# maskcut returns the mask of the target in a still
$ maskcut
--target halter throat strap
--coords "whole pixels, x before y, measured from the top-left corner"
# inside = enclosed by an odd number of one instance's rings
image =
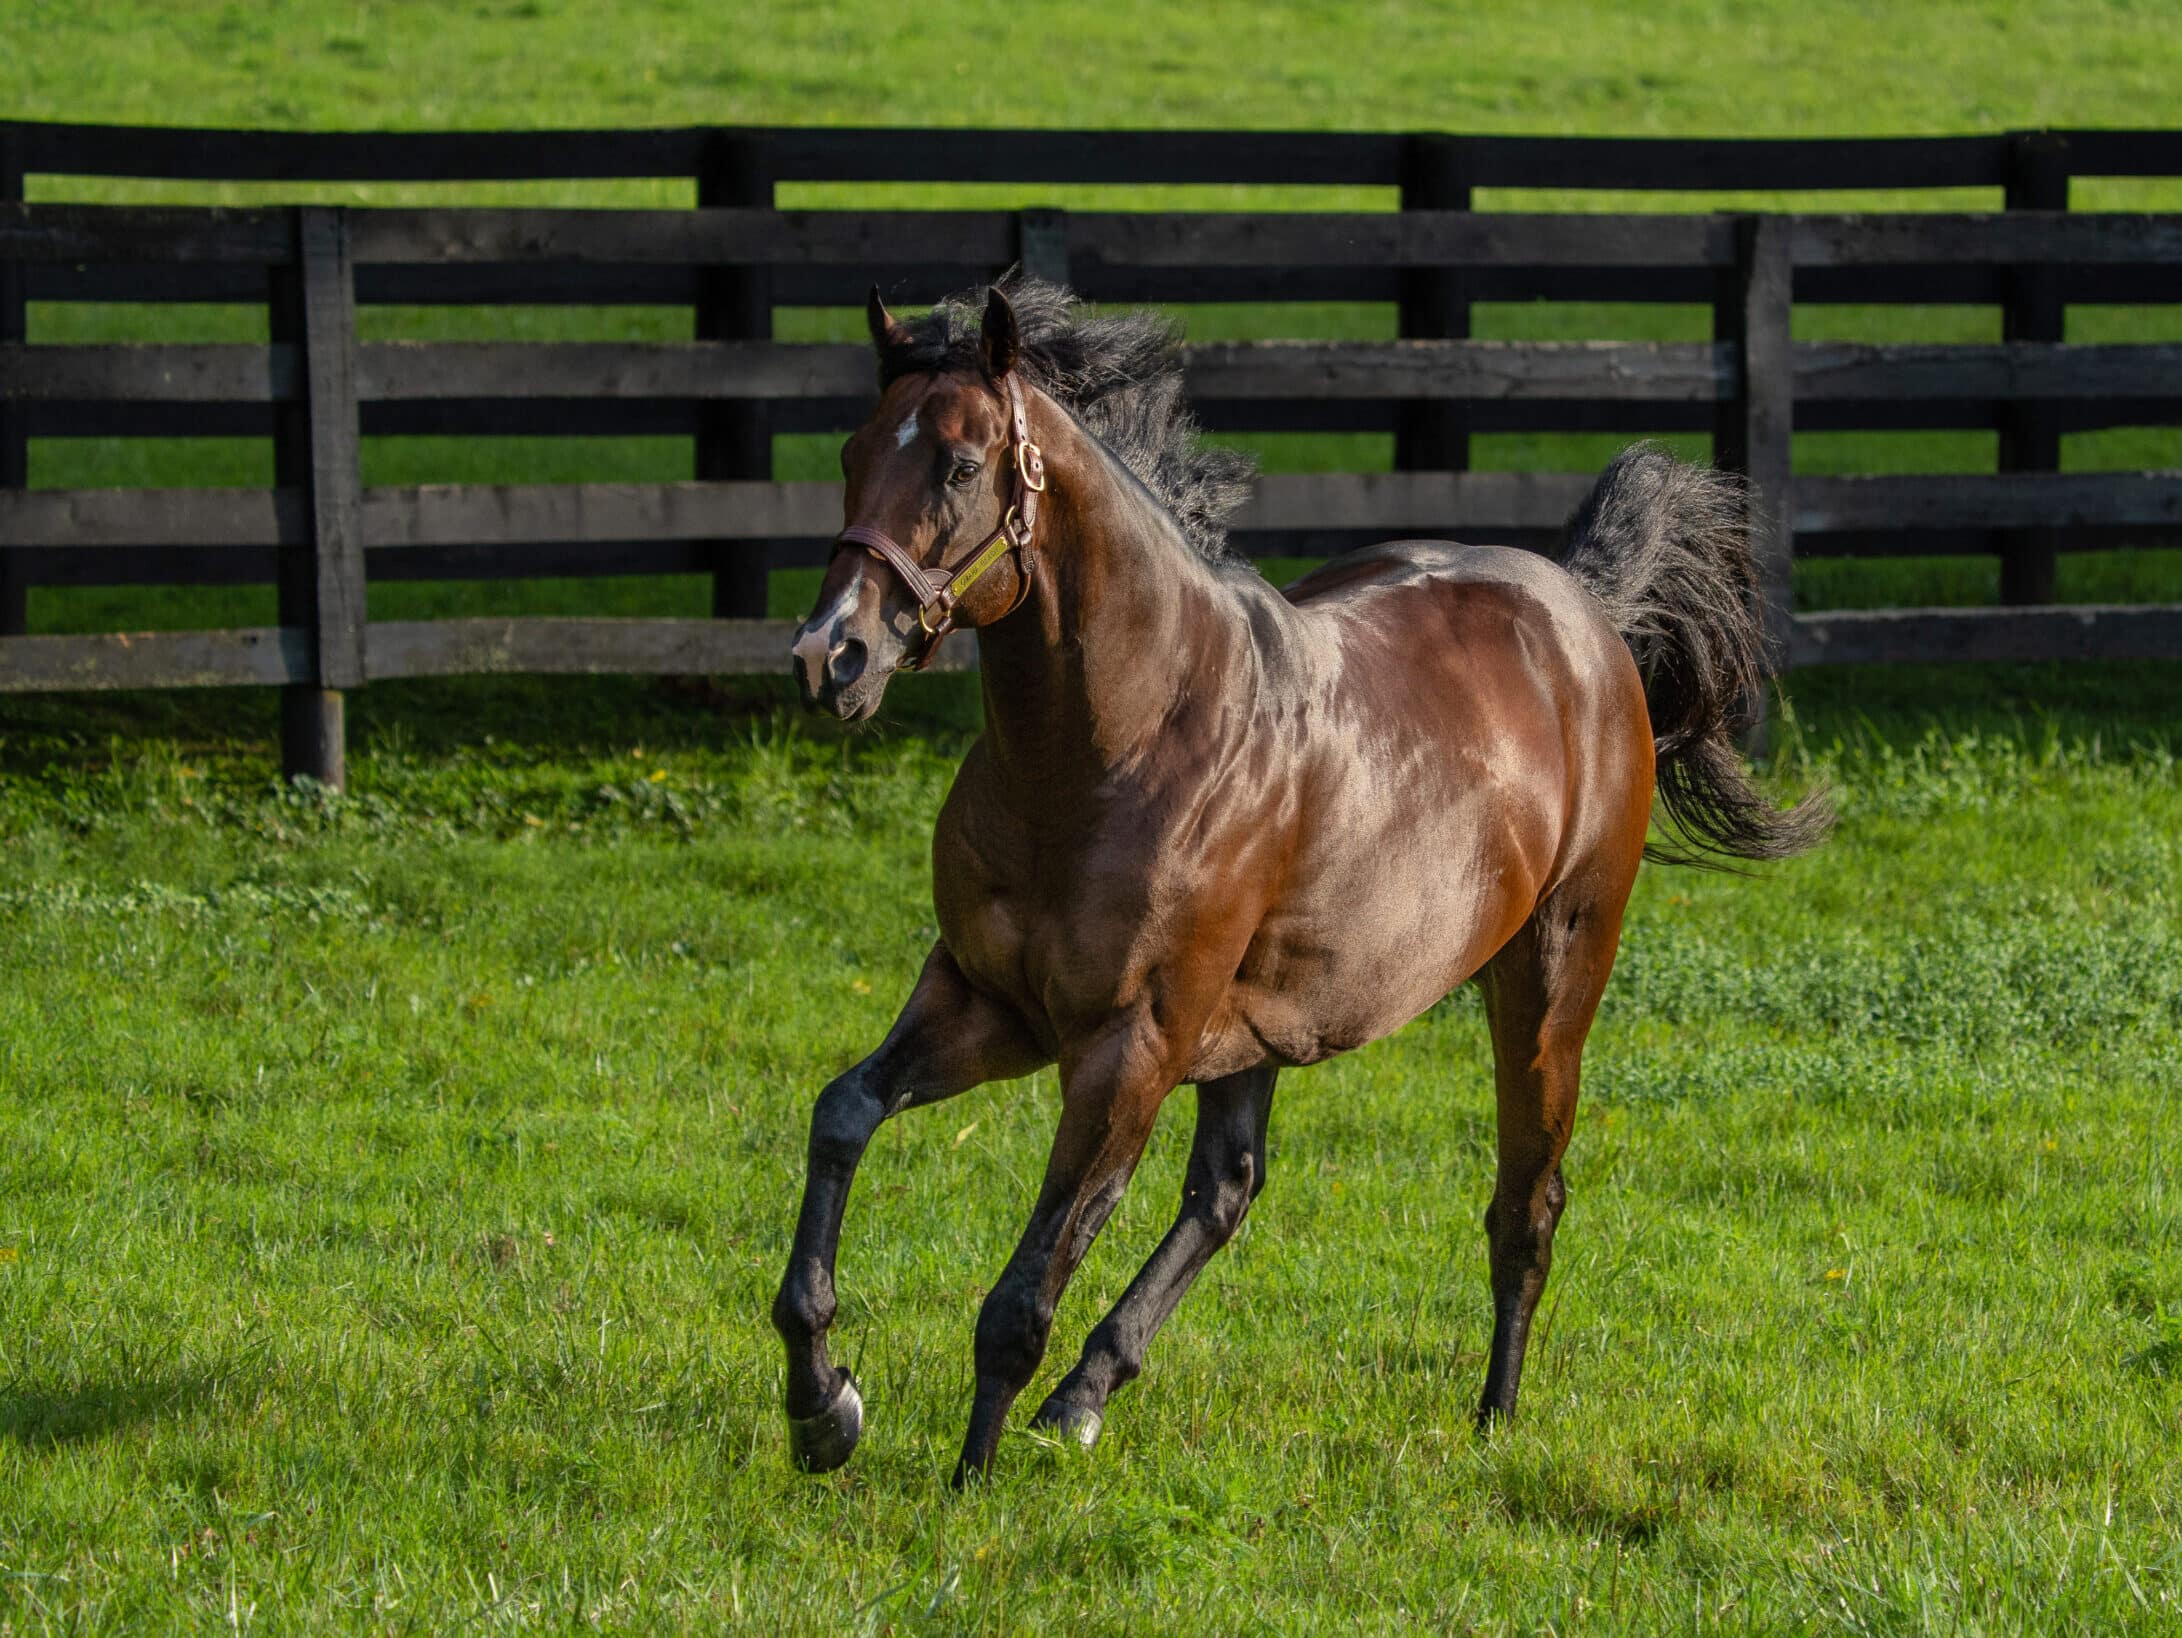
[[[1032,565],[1032,546],[1040,499],[1047,485],[1041,449],[1029,439],[1023,393],[1017,376],[1011,370],[1004,381],[1010,416],[1011,494],[997,531],[948,574],[929,570],[882,530],[855,524],[840,530],[832,543],[835,554],[845,547],[863,548],[891,569],[917,600],[924,642],[903,660],[903,668],[921,670],[929,667],[946,637],[956,628],[959,602],[977,580],[1010,551],[1017,557],[1018,585],[1016,596],[1001,618],[1019,608],[1028,595]]]

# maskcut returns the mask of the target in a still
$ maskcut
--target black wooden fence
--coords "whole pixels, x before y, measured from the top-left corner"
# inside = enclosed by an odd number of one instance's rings
[[[1370,301],[1397,305],[1400,341],[1198,344],[1189,353],[1191,394],[1214,429],[1392,431],[1397,471],[1268,475],[1239,525],[1254,552],[1316,555],[1402,531],[1544,543],[1592,475],[1469,471],[1471,436],[1498,430],[1710,432],[1718,460],[1749,472],[1766,515],[1765,577],[1786,662],[2182,655],[2182,606],[2051,606],[2056,551],[2182,538],[2182,472],[2058,473],[2059,438],[2069,430],[2182,422],[2182,344],[2066,345],[2067,305],[2182,303],[2182,216],[2068,213],[2071,175],[2182,175],[2182,133],[2080,132],[1941,139],[1719,142],[1323,134],[769,131],[348,135],[154,131],[0,124],[0,690],[281,684],[288,767],[339,782],[342,692],[372,679],[501,671],[712,673],[782,668],[786,628],[762,617],[768,568],[818,560],[840,519],[838,485],[772,481],[773,434],[848,428],[870,402],[867,350],[771,340],[776,308],[855,304],[871,281],[914,303],[1020,263],[1105,302]],[[35,173],[272,182],[694,177],[695,210],[212,208],[10,203]],[[1374,185],[1400,208],[1367,212],[777,210],[776,184],[815,181]],[[391,434],[678,434],[692,440],[688,483],[363,487],[360,439]],[[712,575],[714,619],[365,619],[366,579],[693,572]],[[271,436],[276,483],[249,490],[29,490],[28,439],[211,434]],[[1971,214],[1517,214],[1473,210],[1478,188],[1631,190],[1996,188],[2002,209]],[[360,342],[358,303],[687,305],[698,340],[674,343]],[[279,625],[240,631],[22,636],[32,584],[275,582]],[[2004,607],[1788,614],[1792,554],[1999,553]],[[28,342],[28,302],[266,302],[270,345],[55,345]],[[1790,428],[1997,428],[2003,469],[1991,475],[1791,477]],[[1470,340],[1473,303],[1531,299],[1704,303],[1714,314],[1710,343]],[[1997,305],[2006,339],[1982,346],[1795,343],[1791,303]]]

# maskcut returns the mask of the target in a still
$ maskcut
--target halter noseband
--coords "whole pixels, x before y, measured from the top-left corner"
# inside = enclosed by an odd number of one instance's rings
[[[1011,418],[1010,446],[1014,495],[1005,508],[997,532],[948,576],[923,568],[910,553],[881,530],[863,525],[846,526],[833,540],[834,554],[846,546],[861,547],[890,567],[917,600],[924,644],[904,659],[902,668],[921,670],[929,666],[945,638],[955,629],[960,598],[1004,555],[1011,550],[1017,555],[1019,584],[1016,597],[1005,613],[1013,613],[1028,596],[1032,563],[1031,549],[1040,498],[1047,485],[1041,449],[1029,440],[1022,391],[1013,371],[1004,377]]]

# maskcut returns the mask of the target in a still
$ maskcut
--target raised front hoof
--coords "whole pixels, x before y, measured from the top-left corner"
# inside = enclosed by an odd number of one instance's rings
[[[852,1376],[844,1373],[841,1387],[830,1404],[810,1417],[789,1418],[789,1441],[792,1461],[801,1471],[816,1474],[833,1471],[845,1463],[859,1441],[863,1428],[863,1403]]]
[[[1041,1408],[1032,1424],[1037,1431],[1059,1439],[1069,1441],[1087,1451],[1095,1446],[1103,1428],[1103,1418],[1099,1410],[1050,1398]]]

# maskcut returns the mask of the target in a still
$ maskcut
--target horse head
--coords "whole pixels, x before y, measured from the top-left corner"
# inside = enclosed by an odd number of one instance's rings
[[[1020,342],[1015,310],[997,287],[988,295],[975,367],[935,369],[919,362],[912,333],[891,316],[874,287],[866,309],[883,387],[877,410],[842,447],[846,518],[813,610],[795,634],[791,652],[806,704],[852,722],[871,717],[896,671],[928,665],[951,629],[988,625],[1020,607],[1030,589],[1030,551],[1044,475],[1042,456],[1028,435],[1025,388],[1016,371]]]

